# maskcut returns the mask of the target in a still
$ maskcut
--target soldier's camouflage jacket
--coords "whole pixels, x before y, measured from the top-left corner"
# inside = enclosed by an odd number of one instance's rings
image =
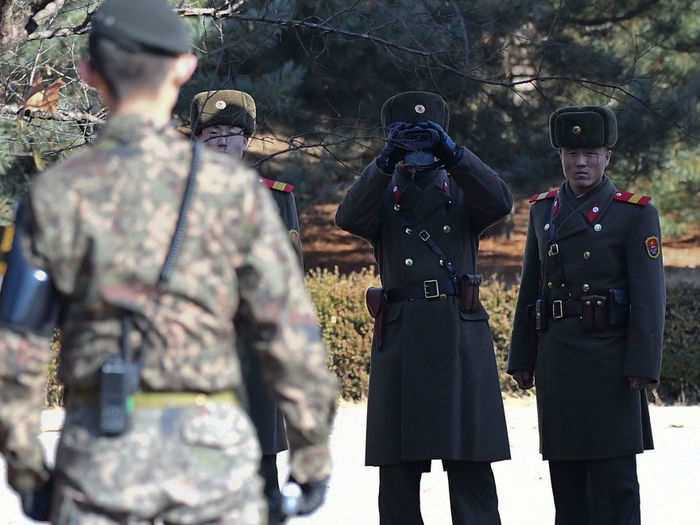
[[[248,323],[255,338],[254,345],[261,353],[265,375],[286,418],[291,454],[291,471],[299,482],[327,476],[331,467],[327,444],[337,388],[335,379],[326,368],[326,354],[313,310],[296,257],[268,191],[251,171],[223,155],[203,150],[194,199],[188,216],[185,240],[170,280],[159,293],[154,287],[173,233],[191,159],[191,144],[169,127],[159,129],[139,117],[113,117],[96,144],[37,177],[28,195],[29,219],[21,238],[24,253],[34,265],[48,270],[62,299],[61,348],[59,375],[70,397],[70,390],[97,390],[98,370],[106,358],[119,352],[120,327],[115,305],[127,305],[140,313],[132,344],[146,348],[141,384],[142,390],[212,392],[227,390],[241,391],[241,374],[235,347],[234,315]],[[46,371],[50,355],[48,339],[0,329],[0,444],[6,457],[18,458],[30,470],[39,471],[41,458],[36,438],[40,431],[39,418],[43,405]],[[82,481],[74,453],[62,453],[61,441],[57,468],[78,484]],[[234,456],[237,445],[249,443],[255,432],[249,423],[239,425],[239,436],[226,439],[225,450]],[[106,447],[104,440],[77,430],[72,437],[82,447]],[[99,485],[110,473],[84,473],[87,479]],[[70,431],[71,415],[69,410],[64,431]],[[141,497],[151,488],[143,481]],[[257,458],[252,458],[252,473],[257,469]],[[136,499],[138,495],[125,493],[122,497]],[[217,432],[203,440],[216,440]],[[194,433],[198,425],[190,421]]]

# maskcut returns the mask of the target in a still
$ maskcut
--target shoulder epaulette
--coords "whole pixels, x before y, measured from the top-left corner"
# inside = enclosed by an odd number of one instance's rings
[[[638,205],[639,206],[646,206],[651,200],[651,196],[641,195],[637,195],[633,193],[622,191],[617,191],[614,195],[614,200]]]
[[[532,203],[542,200],[555,198],[558,192],[558,189],[555,189],[548,192],[541,193],[535,194],[534,195],[530,197],[529,202]]]
[[[269,188],[274,190],[281,191],[289,193],[294,190],[294,186],[288,183],[277,181],[270,179],[262,177],[260,180]]]

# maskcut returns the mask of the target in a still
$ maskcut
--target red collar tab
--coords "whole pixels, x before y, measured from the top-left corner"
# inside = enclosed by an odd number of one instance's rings
[[[637,195],[633,193],[624,191],[616,191],[613,198],[618,201],[633,204],[640,206],[646,206],[651,200],[651,196],[641,195]]]
[[[534,195],[530,197],[529,202],[532,203],[542,200],[555,198],[556,197],[558,193],[558,189],[555,189],[548,192],[541,193],[535,194]]]
[[[402,193],[398,185],[394,185],[392,189],[393,196],[396,203],[400,202],[401,197]]]
[[[595,203],[588,212],[586,216],[587,221],[592,224],[599,215],[601,210],[599,204]]]
[[[290,193],[294,190],[294,186],[288,183],[283,182],[261,177],[260,181],[269,188],[274,190],[281,191],[288,193]]]

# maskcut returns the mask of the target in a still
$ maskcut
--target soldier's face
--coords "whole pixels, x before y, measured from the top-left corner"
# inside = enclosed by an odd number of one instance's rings
[[[217,151],[229,154],[238,159],[242,159],[243,155],[247,149],[249,139],[243,135],[243,131],[240,127],[234,126],[215,125],[204,128],[198,138],[204,142],[205,146]]]
[[[611,155],[611,151],[606,148],[602,147],[600,148],[560,148],[560,155],[564,176],[568,181],[571,188],[576,194],[582,194],[596,187],[600,182],[608,165]]]

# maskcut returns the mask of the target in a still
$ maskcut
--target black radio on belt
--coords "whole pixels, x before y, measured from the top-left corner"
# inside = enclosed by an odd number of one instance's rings
[[[99,424],[101,435],[114,436],[119,435],[125,432],[128,426],[128,409],[127,405],[129,393],[128,388],[128,365],[120,354],[109,357],[103,364],[100,370]]]

